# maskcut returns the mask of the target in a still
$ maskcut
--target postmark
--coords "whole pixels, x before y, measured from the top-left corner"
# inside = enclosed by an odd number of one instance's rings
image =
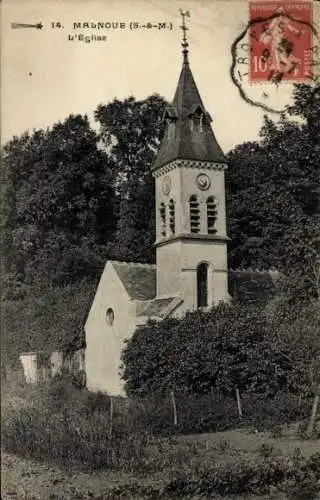
[[[284,103],[288,103],[293,93],[295,83],[306,83],[312,86],[319,84],[320,80],[320,54],[318,24],[320,12],[320,2],[311,2],[295,0],[290,1],[270,0],[258,0],[248,3],[248,21],[244,30],[239,33],[231,47],[232,63],[230,69],[230,74],[233,82],[238,88],[240,95],[248,104],[259,107],[268,112],[280,114],[284,111]]]

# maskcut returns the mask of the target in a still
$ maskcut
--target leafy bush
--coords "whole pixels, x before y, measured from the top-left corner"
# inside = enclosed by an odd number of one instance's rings
[[[2,443],[5,450],[18,455],[26,456],[36,459],[52,461],[64,466],[77,465],[88,469],[106,467],[128,470],[138,467],[144,456],[146,438],[143,434],[127,432],[123,429],[114,428],[110,437],[110,422],[106,415],[94,414],[90,417],[86,417],[79,412],[73,412],[66,410],[56,413],[40,408],[31,407],[5,413],[5,420],[2,425]]]
[[[91,413],[100,412],[106,414],[110,412],[110,397],[107,395],[100,392],[94,393],[88,392],[86,400],[86,409],[89,414]]]
[[[309,414],[312,402],[307,398],[298,406],[298,398],[293,395],[285,393],[278,393],[272,398],[254,394],[243,394],[241,398],[242,402],[243,417],[239,418],[236,401],[233,397],[219,398],[212,394],[201,395],[188,395],[178,392],[175,396],[178,421],[178,425],[174,426],[172,401],[169,397],[141,399],[131,399],[128,411],[128,417],[138,428],[143,429],[152,434],[169,435],[175,433],[185,433],[217,432],[240,427],[247,427],[259,430],[268,430],[273,431],[278,427],[280,432],[284,424],[288,424],[304,418]]]
[[[236,302],[231,306],[227,304],[219,304],[208,312],[196,311],[188,314],[182,319],[169,318],[161,322],[150,322],[138,328],[130,340],[128,340],[122,354],[123,372],[127,393],[132,396],[147,397],[152,394],[163,395],[171,391],[202,395],[218,390],[226,396],[233,395],[236,387],[242,392],[253,392],[262,394],[267,397],[272,397],[278,392],[288,391],[296,394],[310,390],[309,372],[312,367],[316,377],[316,361],[320,351],[319,335],[319,308],[309,302],[293,307],[287,298],[278,301],[268,308],[258,303],[243,304]],[[308,324],[308,332],[306,335],[306,324]],[[304,321],[300,321],[298,313]]]
[[[319,498],[320,488],[320,453],[310,456],[310,459],[301,467],[297,467],[293,475],[289,476],[285,482],[284,489],[286,492],[289,500],[316,500]],[[295,464],[302,464],[304,461],[300,454],[295,460]]]
[[[319,455],[315,455],[308,460],[302,458],[297,462],[290,458],[246,458],[242,456],[226,460],[218,460],[197,466],[193,465],[189,467],[185,465],[182,469],[174,470],[170,477],[166,480],[149,485],[143,484],[136,481],[117,486],[103,493],[103,499],[123,498],[160,499],[158,500],[201,498],[207,499],[216,498],[217,493],[222,496],[229,495],[268,494],[272,491],[278,491],[286,494],[287,498],[291,500],[316,500],[320,491],[319,484],[320,472],[319,468],[320,464]]]
[[[116,411],[113,416],[112,426],[110,420],[110,398],[101,394],[92,394],[85,390],[77,390],[70,384],[56,380],[48,389],[42,388],[38,397],[19,407],[8,404],[4,406],[2,413],[2,445],[6,451],[40,460],[51,461],[64,466],[80,466],[86,469],[106,467],[129,470],[140,466],[144,458],[145,450],[148,439],[145,433],[133,428],[128,419],[118,417]]]
[[[308,460],[301,458],[299,462],[294,463],[293,459],[287,458],[265,458],[249,457],[245,458],[242,456],[237,461],[233,456],[232,460],[219,462],[210,464],[206,467],[202,466],[192,474],[184,474],[170,484],[169,489],[176,492],[176,498],[182,498],[187,494],[203,493],[208,494],[212,494],[215,492],[222,494],[256,493],[261,494],[269,492],[271,486],[279,487],[286,481],[290,481],[293,485],[298,486],[302,478],[309,477],[315,482],[320,478],[320,456],[315,456]],[[311,463],[315,467],[310,470]]]

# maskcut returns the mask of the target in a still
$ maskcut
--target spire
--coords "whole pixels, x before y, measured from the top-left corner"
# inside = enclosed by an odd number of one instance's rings
[[[182,44],[183,51],[182,49],[183,59],[183,64],[189,64],[188,57],[188,49],[189,45],[187,40],[186,33],[188,29],[186,26],[185,21],[185,17],[190,17],[190,13],[189,11],[185,11],[185,12],[180,9],[179,9],[182,19],[182,26],[180,26],[183,32],[183,40],[181,46]]]
[[[188,43],[186,35],[185,17],[190,17],[189,11],[184,12],[180,11],[182,17],[183,43],[182,41],[183,64],[174,98],[171,105],[166,108],[163,118],[166,122],[166,128],[159,152],[155,161],[153,168],[155,170],[164,165],[170,162],[178,159],[183,160],[191,160],[218,163],[226,163],[226,159],[215,137],[210,124],[212,120],[204,106],[191,71],[188,59]]]

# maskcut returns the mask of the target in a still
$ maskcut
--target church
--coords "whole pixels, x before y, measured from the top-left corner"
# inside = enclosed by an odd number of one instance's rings
[[[273,288],[277,273],[250,270],[228,271],[227,258],[227,244],[229,239],[226,230],[225,179],[227,161],[211,128],[212,119],[201,98],[190,67],[185,25],[183,16],[182,68],[172,103],[164,112],[165,130],[162,142],[152,169],[152,174],[155,180],[156,206],[156,265],[110,261],[106,262],[85,326],[86,347],[85,365],[88,390],[106,392],[112,395],[123,395],[123,385],[120,372],[121,354],[125,340],[131,337],[138,326],[151,319],[159,321],[171,316],[179,317],[198,308],[208,309],[222,301],[229,301],[234,294],[248,293],[252,295],[264,293],[266,288]]]

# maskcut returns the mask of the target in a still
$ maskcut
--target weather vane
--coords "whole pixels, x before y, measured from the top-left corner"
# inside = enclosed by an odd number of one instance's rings
[[[185,22],[185,18],[188,17],[190,18],[190,12],[188,11],[182,11],[182,9],[179,9],[180,14],[182,18],[182,25],[179,27],[182,29],[183,33],[183,39],[182,43],[183,53],[184,63],[188,64],[188,49],[189,45],[187,40],[186,33],[188,29],[186,26]]]

